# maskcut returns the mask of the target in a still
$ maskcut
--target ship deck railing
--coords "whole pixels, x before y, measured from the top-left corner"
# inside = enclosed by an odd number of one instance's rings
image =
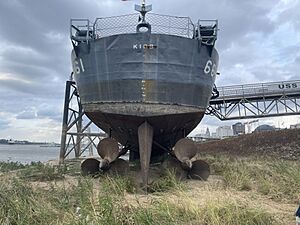
[[[146,16],[146,22],[151,25],[151,33],[167,34],[172,35],[180,36],[190,38],[194,35],[194,25],[189,17],[179,17],[163,15],[148,13]],[[139,22],[139,13],[134,13],[136,14],[131,14],[127,15],[102,18],[97,18],[94,24],[94,31],[97,37],[103,37],[120,34],[132,33],[136,33],[136,27]]]
[[[97,39],[114,35],[136,33],[137,26],[141,21],[140,14],[137,13],[125,15],[100,18],[97,18],[94,23],[91,22],[87,19],[71,19],[70,34],[72,40],[78,41],[88,41],[91,39]],[[199,20],[195,25],[189,17],[181,17],[148,13],[146,16],[146,22],[151,25],[151,33],[173,35],[188,38],[200,39],[207,43],[216,40],[217,34],[217,20]]]
[[[214,45],[216,40],[217,40],[218,30],[218,20],[198,20],[198,22],[195,31],[195,37],[199,39],[203,42],[210,45]]]

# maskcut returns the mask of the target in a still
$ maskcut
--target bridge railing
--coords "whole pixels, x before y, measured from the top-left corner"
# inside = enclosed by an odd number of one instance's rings
[[[206,111],[206,114],[213,115],[222,120],[255,118],[290,115],[300,115],[300,80],[289,81],[266,83],[259,84],[241,85],[218,87],[219,97],[210,100],[209,105]]]
[[[216,99],[231,99],[241,97],[253,97],[268,96],[277,95],[288,94],[299,93],[300,91],[300,80],[295,80],[297,81],[278,82],[266,83],[257,84],[241,85],[230,86],[218,87],[219,95],[220,96]]]

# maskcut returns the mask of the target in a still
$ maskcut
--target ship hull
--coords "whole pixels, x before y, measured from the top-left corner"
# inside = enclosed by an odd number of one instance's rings
[[[142,33],[109,36],[85,43],[79,43],[74,49],[72,56],[73,67],[75,78],[83,108],[87,116],[99,127],[117,139],[123,145],[130,146],[130,150],[138,151],[138,137],[137,132],[139,125],[146,121],[154,128],[154,152],[172,148],[177,140],[188,135],[200,122],[210,99],[218,65],[218,54],[213,46],[203,45],[200,40],[192,39],[169,35]]]
[[[132,150],[138,152],[138,136],[137,132],[140,125],[146,121],[153,127],[153,149],[152,154],[155,155],[164,150],[172,148],[178,140],[190,133],[198,124],[201,120],[204,114],[204,111],[196,109],[190,109],[186,107],[183,110],[182,107],[176,106],[173,107],[160,105],[158,104],[126,103],[118,104],[113,104],[114,110],[107,110],[107,105],[111,109],[111,104],[104,105],[100,104],[86,106],[87,116],[99,127],[107,133],[111,133],[112,136],[125,146],[128,146]],[[140,109],[139,112],[134,115],[124,112],[124,108],[130,109]],[[150,110],[144,110],[151,107],[153,112],[154,111],[162,110],[160,113],[153,113],[153,115],[148,115]],[[141,109],[143,109],[145,114],[142,116]]]

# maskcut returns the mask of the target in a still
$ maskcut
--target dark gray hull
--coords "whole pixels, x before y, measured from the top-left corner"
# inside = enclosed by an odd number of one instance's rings
[[[154,129],[154,154],[156,149],[169,148],[173,147],[177,140],[188,135],[200,122],[210,99],[218,65],[218,54],[213,46],[202,44],[200,40],[161,34],[137,33],[135,34],[124,34],[111,36],[89,41],[88,43],[80,43],[74,47],[72,58],[75,79],[83,107],[89,118],[104,131],[109,132],[122,144],[131,146],[131,150],[138,150],[137,129],[144,121],[148,121]]]
[[[177,141],[192,131],[202,119],[205,112],[191,109],[186,113],[176,113],[171,110],[165,113],[161,113],[158,115],[147,115],[143,116],[139,115],[133,115],[120,113],[119,109],[123,107],[117,103],[115,111],[107,112],[104,110],[90,110],[91,106],[90,105],[86,107],[88,116],[95,124],[108,133],[109,133],[112,128],[112,136],[124,145],[129,145],[131,150],[138,151],[138,133],[137,135],[138,127],[146,120],[154,128],[154,135],[153,139],[154,143],[152,153],[154,155],[162,150],[161,146],[167,149],[169,149],[174,146]],[[140,103],[136,103],[132,104],[128,103],[121,104],[126,107],[130,110],[133,108],[157,108],[155,107],[163,108],[159,105],[152,105]],[[150,110],[146,113],[148,114]]]

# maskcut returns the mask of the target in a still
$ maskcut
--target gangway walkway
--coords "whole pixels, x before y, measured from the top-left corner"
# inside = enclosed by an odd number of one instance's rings
[[[293,81],[289,81],[256,84],[241,85],[218,87],[219,97],[210,100],[210,104],[207,109],[206,114],[215,116],[221,120],[243,119],[250,118],[270,117],[288,115],[300,115],[300,80]]]

